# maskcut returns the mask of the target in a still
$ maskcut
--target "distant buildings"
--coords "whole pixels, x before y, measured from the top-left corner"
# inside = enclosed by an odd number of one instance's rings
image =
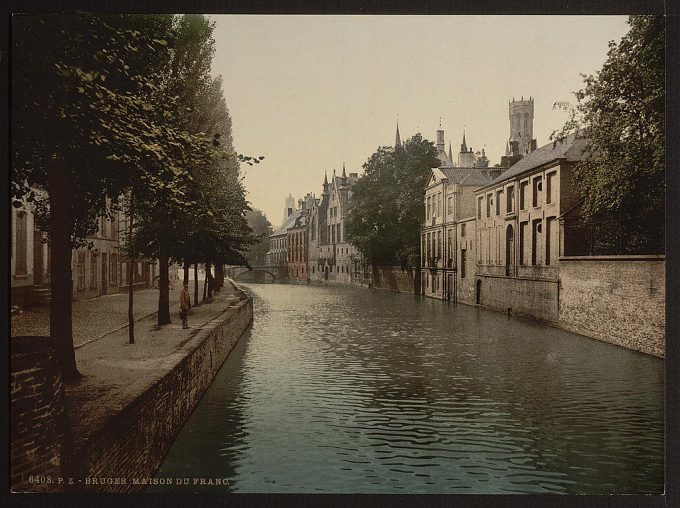
[[[357,173],[347,173],[343,163],[342,175],[337,177],[334,170],[331,180],[325,175],[320,200],[313,193],[298,201],[298,207],[293,211],[289,205],[291,196],[286,200],[286,210],[289,214],[281,227],[270,236],[270,250],[267,254],[268,264],[274,266],[286,264],[289,278],[296,280],[309,280],[318,281],[325,280],[349,283],[353,280],[364,276],[359,251],[346,240],[345,220],[352,193],[351,186],[359,178]]]

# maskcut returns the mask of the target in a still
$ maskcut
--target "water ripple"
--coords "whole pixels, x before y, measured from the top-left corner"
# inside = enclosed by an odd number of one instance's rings
[[[158,472],[158,476],[230,477],[230,485],[221,487],[230,492],[497,493],[657,493],[663,490],[663,361],[554,329],[471,307],[450,305],[406,295],[349,288],[252,284],[256,317],[251,331],[239,342],[187,423]]]

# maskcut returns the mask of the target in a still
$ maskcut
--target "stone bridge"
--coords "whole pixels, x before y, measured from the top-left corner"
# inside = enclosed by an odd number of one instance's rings
[[[225,268],[225,275],[226,275],[235,281],[242,280],[240,281],[269,282],[279,281],[287,277],[287,266],[252,266],[250,270],[245,266],[229,266]]]

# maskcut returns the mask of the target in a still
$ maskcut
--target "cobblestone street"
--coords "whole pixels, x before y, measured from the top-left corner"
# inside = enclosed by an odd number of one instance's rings
[[[89,341],[106,335],[127,325],[128,293],[108,295],[93,299],[73,302],[73,324],[74,344],[77,346]],[[26,309],[22,314],[11,318],[11,336],[40,335],[49,335],[49,306]],[[134,292],[134,315],[136,321],[157,312],[158,300],[158,289],[147,289]],[[179,299],[179,289],[170,291],[170,308],[172,316],[176,318]]]

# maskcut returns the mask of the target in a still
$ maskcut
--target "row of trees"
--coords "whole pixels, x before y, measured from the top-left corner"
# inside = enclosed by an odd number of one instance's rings
[[[50,330],[67,380],[79,377],[73,348],[71,310],[71,251],[96,229],[97,218],[123,208],[130,221],[125,247],[128,258],[143,256],[159,260],[160,282],[158,325],[170,323],[168,270],[170,261],[208,265],[243,261],[243,252],[254,240],[244,217],[248,207],[239,171],[239,162],[256,163],[261,159],[235,155],[232,144],[231,121],[222,92],[221,78],[214,79],[209,75],[214,51],[213,24],[201,15],[61,15],[19,16],[14,19],[13,116],[13,198],[33,203],[39,228],[47,232],[52,246],[51,268],[53,296],[50,311]]]

